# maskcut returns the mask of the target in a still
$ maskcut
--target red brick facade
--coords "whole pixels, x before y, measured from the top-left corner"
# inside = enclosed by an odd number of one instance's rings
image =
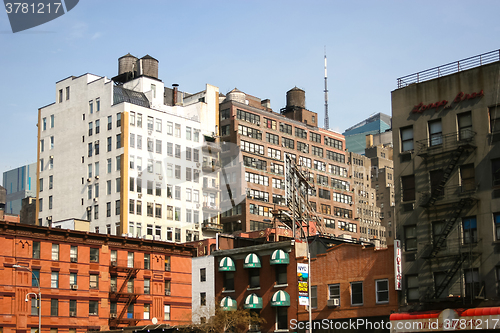
[[[153,318],[158,318],[158,324],[176,325],[191,322],[191,259],[194,254],[193,248],[166,242],[131,239],[121,237],[20,224],[0,222],[0,278],[0,325],[4,333],[17,332],[29,332],[38,328],[38,311],[25,298],[28,293],[38,293],[38,288],[29,271],[12,266],[17,265],[28,267],[39,275],[42,299],[42,332],[84,332],[90,330],[104,330],[132,325],[150,325]]]

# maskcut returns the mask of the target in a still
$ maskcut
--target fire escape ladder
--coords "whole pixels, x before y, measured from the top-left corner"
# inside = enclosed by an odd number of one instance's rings
[[[467,259],[468,255],[465,253],[463,254],[457,258],[453,265],[447,272],[445,277],[439,286],[437,286],[434,294],[433,297],[435,299],[439,297],[449,284],[454,276],[461,266],[462,263]]]
[[[134,293],[134,290],[132,290],[132,293],[125,292],[125,288],[127,287],[128,282],[131,278],[137,274],[140,269],[136,268],[127,268],[126,270],[127,274],[124,280],[116,294],[117,300],[124,296],[128,299],[127,300],[121,311],[117,317],[116,321],[116,328],[123,318],[128,309],[129,305],[137,300],[138,295]],[[138,322],[134,319],[133,321],[134,325]]]
[[[429,257],[435,257],[442,247],[444,242],[445,242],[447,237],[451,231],[454,225],[457,220],[461,215],[464,209],[468,208],[473,202],[473,199],[463,198],[456,204],[450,218],[447,220],[445,225],[439,237],[435,243]]]
[[[443,173],[443,176],[440,182],[432,192],[429,198],[424,206],[427,207],[434,205],[438,197],[443,193],[446,182],[448,181],[451,175],[453,170],[457,164],[462,154],[465,150],[464,146],[462,145],[457,147],[457,149],[453,151],[451,160],[450,161]]]

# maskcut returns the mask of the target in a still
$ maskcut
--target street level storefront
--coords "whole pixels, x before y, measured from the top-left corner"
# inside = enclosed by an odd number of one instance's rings
[[[446,309],[442,311],[410,312],[412,313],[395,313],[390,315],[391,329],[391,333],[431,332],[450,331],[456,330],[462,332],[477,332],[477,330],[500,331],[500,307],[485,307],[483,308],[459,309]]]

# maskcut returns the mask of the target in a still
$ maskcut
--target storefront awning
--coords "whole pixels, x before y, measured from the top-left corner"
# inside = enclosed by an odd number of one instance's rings
[[[390,319],[392,330],[390,331],[395,333],[410,332],[434,332],[449,331],[452,327],[446,325],[462,324],[467,326],[457,327],[456,330],[471,330],[480,329],[487,330],[493,327],[486,327],[486,323],[498,322],[500,318],[500,307],[490,307],[488,308],[454,309],[446,309],[442,311],[411,312],[409,313],[394,313],[390,315]],[[444,329],[448,326],[448,330]]]
[[[254,253],[249,253],[245,258],[243,267],[246,268],[261,268],[261,263],[259,257]]]
[[[247,309],[262,309],[263,305],[262,298],[257,295],[255,293],[248,295],[245,299],[244,308]]]
[[[271,299],[271,306],[290,306],[290,297],[288,293],[282,290],[280,290],[273,294],[273,295]]]
[[[237,304],[236,300],[233,299],[229,296],[227,296],[223,298],[220,303],[221,309],[223,311],[235,311],[237,308]]]
[[[235,271],[235,265],[233,260],[229,257],[223,257],[219,263],[219,271],[231,271],[229,272]]]
[[[289,264],[289,256],[286,252],[281,249],[276,249],[272,254],[270,259],[270,263],[271,265],[280,264]]]

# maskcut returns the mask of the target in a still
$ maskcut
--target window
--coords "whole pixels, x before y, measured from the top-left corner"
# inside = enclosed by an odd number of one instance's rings
[[[493,216],[495,230],[496,236],[496,240],[499,241],[500,241],[500,213],[494,213]]]
[[[111,202],[107,202],[106,205],[106,216],[109,217],[111,216]]]
[[[442,130],[441,119],[437,119],[439,120],[430,121],[428,125],[429,127],[429,144],[430,146],[434,146],[442,144],[443,140],[442,135]]]
[[[150,319],[150,304],[144,304],[144,312],[143,319]]]
[[[89,122],[88,127],[88,135],[91,136],[93,135],[93,122]]]
[[[297,150],[304,153],[309,153],[309,145],[302,142],[297,141]]]
[[[340,300],[340,284],[333,284],[328,286],[329,290],[329,300],[336,299]]]
[[[377,304],[384,303],[388,303],[389,301],[389,282],[386,278],[382,280],[376,280],[376,302]]]
[[[181,158],[181,146],[176,144],[175,147],[175,157],[177,158]]]
[[[98,301],[91,301],[93,300],[89,301],[89,315],[98,315]]]
[[[316,133],[311,132],[310,135],[310,140],[314,142],[321,143],[321,135]]]
[[[165,271],[171,271],[171,260],[170,256],[165,256],[165,266],[164,264]],[[170,280],[169,282],[169,291],[170,289]]]
[[[500,109],[498,106],[494,106],[496,107],[490,108],[489,112],[490,126],[490,133],[496,133],[500,132]]]
[[[170,314],[170,305],[164,305],[164,320],[169,321],[171,317]]]
[[[432,230],[433,240],[433,244],[436,245],[443,232],[444,228],[446,224],[445,221],[436,221],[432,222]],[[445,240],[442,244],[441,247],[446,247],[446,238]]]
[[[121,127],[121,113],[117,113],[116,127]]]
[[[116,149],[120,149],[122,147],[121,138],[121,134],[117,134],[116,137]]]
[[[112,116],[108,116],[107,119],[107,129],[110,130],[112,129]]]
[[[295,128],[295,136],[297,137],[306,139],[307,137],[307,131],[303,129],[299,128]]]
[[[51,299],[51,316],[58,316],[58,300],[56,299]]]
[[[181,166],[177,165],[175,165],[175,178],[177,179],[181,179]]]
[[[500,158],[496,158],[498,159],[493,159],[491,160],[492,166],[492,176],[493,186],[499,186],[500,184]]]
[[[160,204],[155,204],[155,217],[157,218],[161,218],[162,216],[162,205]],[[161,228],[161,226],[157,226],[157,228]]]
[[[280,123],[280,132],[286,133],[287,134],[292,135],[292,125],[287,124],[283,123]]]
[[[200,306],[206,306],[206,292],[201,292],[200,295]]]
[[[401,152],[410,151],[414,150],[413,135],[413,127],[411,126],[409,127],[402,128],[400,129],[401,141]]]
[[[90,274],[89,279],[89,288],[92,289],[98,289],[98,281],[99,275],[97,274]]]
[[[191,140],[191,136],[192,132],[191,129],[192,131],[191,127],[186,127],[186,140]]]
[[[150,294],[150,279],[146,279],[145,277],[144,282],[144,294]]]
[[[60,272],[55,271],[51,272],[51,288],[58,288],[59,273]]]
[[[175,124],[175,133],[174,131],[175,137],[176,137],[180,138],[181,136],[181,125],[179,124]]]
[[[419,300],[419,292],[418,275],[406,275],[406,293],[407,301],[414,301]]]
[[[405,249],[406,251],[410,251],[417,250],[417,240],[416,229],[416,225],[411,225],[409,226],[405,226],[404,228],[405,242]]]
[[[317,286],[311,286],[310,294],[311,300],[311,308],[316,308],[318,307],[317,292]]]
[[[162,152],[162,141],[160,140],[156,140],[156,153],[161,154]]]
[[[66,87],[66,100],[69,100],[70,96],[70,87],[68,87],[70,86]]]
[[[474,164],[467,164],[469,165],[464,165],[460,167],[461,185],[461,190],[462,192],[473,191],[475,188],[475,175]]]
[[[151,260],[150,259],[151,257],[149,253],[145,253],[144,256],[144,269],[149,270],[150,268],[150,264]]]
[[[40,259],[40,242],[37,241],[33,241],[32,246],[32,258],[35,259]]]
[[[201,268],[200,271],[200,282],[205,282],[206,280],[206,268]]]
[[[47,120],[48,119],[44,118],[42,120],[42,130],[45,131],[47,127]]]
[[[35,298],[31,298],[31,315],[36,315],[40,314],[38,312],[39,307],[38,309],[38,300]]]
[[[249,288],[256,288],[260,287],[260,269],[258,268],[250,268],[252,269],[248,269],[249,284]]]
[[[474,216],[472,217],[466,217],[462,218],[463,234],[463,240],[464,244],[475,243],[477,242],[477,224],[476,217]]]
[[[361,282],[351,282],[351,305],[354,306],[359,305],[363,305],[363,283]]]
[[[288,307],[276,307],[276,330],[288,330],[289,326],[288,318],[287,313]]]
[[[90,262],[99,262],[99,249],[97,248],[90,248]]]
[[[276,285],[282,285],[287,284],[287,265],[275,265],[276,279]]]
[[[224,290],[233,290],[234,292],[234,272],[224,272],[224,285],[223,283]]]
[[[472,136],[472,124],[471,111],[463,113],[457,115],[457,120],[459,132],[459,140],[466,140],[471,138]]]
[[[36,269],[33,269],[32,272],[33,272],[32,277],[32,286],[34,287],[38,287],[38,282],[40,278],[40,270]]]
[[[73,262],[77,262],[78,256],[78,247],[76,246],[71,246],[70,249],[70,261]]]
[[[155,128],[156,132],[160,132],[161,134],[162,130],[162,120],[160,119],[156,119],[155,122],[155,126],[156,124]]]
[[[414,201],[415,199],[415,179],[414,175],[408,175],[410,176],[405,176],[401,177],[402,189],[402,200],[405,201]]]
[[[59,244],[52,244],[52,252],[51,259],[57,261],[59,260]]]
[[[279,145],[279,136],[271,133],[266,133],[266,141],[270,143],[275,145]]]
[[[466,298],[476,297],[481,295],[481,293],[484,297],[484,292],[481,287],[481,284],[479,278],[479,272],[478,268],[471,268],[473,269],[468,269],[464,271],[465,279],[465,294]]]
[[[260,125],[260,116],[256,115],[252,113],[237,109],[237,118],[241,120]]]

